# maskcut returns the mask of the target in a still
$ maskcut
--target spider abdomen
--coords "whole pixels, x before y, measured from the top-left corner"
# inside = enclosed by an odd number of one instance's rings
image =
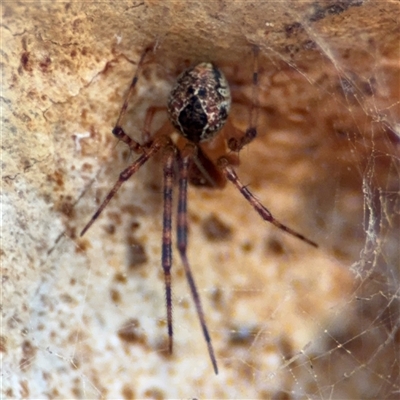
[[[175,85],[169,97],[168,104],[168,112],[170,120],[174,126],[185,138],[194,143],[198,143],[212,139],[224,125],[227,119],[231,103],[231,97],[228,83],[222,72],[211,63],[201,63],[186,70],[179,76]]]

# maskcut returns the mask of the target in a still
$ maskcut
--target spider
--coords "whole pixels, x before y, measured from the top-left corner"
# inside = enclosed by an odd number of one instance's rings
[[[316,243],[279,222],[242,183],[233,168],[238,162],[233,154],[252,141],[256,136],[257,102],[251,107],[249,128],[238,137],[233,136],[224,140],[230,152],[224,151],[224,155],[213,160],[207,153],[207,148],[211,143],[215,148],[215,142],[219,139],[220,133],[228,118],[231,102],[230,88],[224,74],[212,63],[204,62],[188,68],[179,75],[175,85],[170,93],[167,108],[169,119],[146,143],[140,144],[125,133],[121,124],[146,56],[150,47],[142,53],[134,76],[112,132],[116,138],[122,141],[139,156],[133,163],[121,172],[119,178],[100,206],[82,231],[81,236],[89,229],[122,185],[159,151],[163,153],[163,219],[161,264],[164,272],[169,353],[173,351],[172,297],[171,287],[172,247],[171,233],[173,192],[176,170],[178,174],[177,246],[201,326],[214,372],[218,374],[217,362],[210,335],[207,326],[200,298],[187,256],[188,231],[187,210],[187,191],[188,183],[205,186],[222,188],[227,181],[231,182],[263,219],[312,246],[317,247]],[[254,99],[256,98],[258,82],[258,48],[253,48],[253,76],[252,83]],[[146,119],[151,120],[155,109],[149,107]],[[181,136],[174,142],[171,136],[175,131]]]

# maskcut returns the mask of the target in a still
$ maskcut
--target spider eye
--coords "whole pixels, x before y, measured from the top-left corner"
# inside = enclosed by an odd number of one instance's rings
[[[197,143],[212,139],[224,125],[227,119],[231,102],[231,96],[229,86],[225,77],[221,71],[210,63],[201,63],[184,71],[178,78],[174,88],[171,92],[168,103],[168,111],[170,120],[176,129],[187,139],[192,142]]]

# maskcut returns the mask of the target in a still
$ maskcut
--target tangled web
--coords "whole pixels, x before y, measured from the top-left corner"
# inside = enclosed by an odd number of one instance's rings
[[[308,4],[306,13],[287,7],[293,22],[274,30],[273,22],[260,18],[253,31],[262,32],[268,40],[254,40],[260,51],[258,138],[240,152],[237,171],[242,180],[279,219],[319,243],[316,251],[267,227],[238,195],[227,187],[222,192],[191,188],[188,201],[190,225],[189,257],[202,299],[221,374],[215,379],[178,260],[174,260],[173,278],[175,346],[173,358],[166,353],[164,292],[160,266],[161,217],[160,198],[160,172],[155,159],[124,186],[86,238],[80,240],[77,235],[121,170],[135,157],[116,145],[110,131],[133,73],[130,57],[106,53],[110,60],[65,101],[54,101],[43,114],[46,124],[52,125],[54,161],[52,208],[57,212],[44,242],[49,248],[36,263],[38,273],[25,311],[6,320],[11,332],[22,334],[20,349],[4,365],[7,398],[25,397],[76,398],[262,398],[285,399],[399,398],[400,386],[400,287],[399,282],[400,250],[400,121],[398,36],[388,34],[384,41],[369,41],[358,31],[335,36],[332,26],[349,20],[365,6],[361,1],[334,1]],[[171,73],[181,68],[162,59],[162,50],[169,45],[166,34],[140,81],[124,126],[128,133],[140,137],[148,105],[163,106],[172,82]],[[233,65],[216,51],[212,54],[231,83],[234,101],[232,121],[242,130],[247,129],[249,105],[254,102],[250,45]],[[285,47],[274,47],[269,43],[268,29],[285,32]],[[114,51],[127,40],[122,34],[115,37]],[[163,117],[162,112],[154,118],[155,126]],[[351,35],[360,37],[358,48]],[[34,61],[28,67],[35,73]],[[333,25],[323,23],[330,18]]]

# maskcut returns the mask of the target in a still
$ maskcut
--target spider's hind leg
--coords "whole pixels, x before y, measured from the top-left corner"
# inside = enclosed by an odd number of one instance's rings
[[[132,80],[127,94],[123,104],[120,111],[117,121],[112,131],[113,135],[120,140],[128,145],[131,150],[137,153],[143,153],[143,147],[139,143],[132,139],[126,134],[121,125],[121,122],[125,114],[128,107],[129,101],[133,93],[137,83],[138,79],[139,73],[144,63],[145,58],[148,53],[151,49],[151,47],[147,47],[143,52],[139,60],[135,74]]]
[[[187,256],[188,229],[187,216],[187,190],[189,174],[189,168],[194,156],[195,147],[191,145],[187,145],[182,152],[179,162],[179,194],[178,207],[177,230],[177,245],[192,296],[197,312],[205,340],[207,345],[210,358],[215,373],[218,374],[218,368],[216,359],[209,332],[207,326],[201,300],[194,279]]]
[[[163,136],[156,139],[148,148],[146,152],[143,152],[143,154],[129,166],[121,172],[117,181],[100,206],[90,220],[83,229],[80,235],[82,237],[85,233],[100,215],[104,209],[117,192],[124,182],[126,181],[141,168],[142,165],[144,164],[152,157],[162,148],[166,147],[170,142],[170,138]]]
[[[255,139],[257,135],[257,125],[259,104],[258,95],[258,90],[259,82],[258,78],[259,72],[259,48],[255,44],[252,48],[253,52],[253,64],[252,87],[252,101],[250,109],[249,120],[248,127],[242,137],[238,139],[233,137],[229,139],[227,143],[228,147],[231,151],[238,152],[245,146]]]
[[[275,218],[267,208],[263,205],[261,203],[240,180],[237,175],[235,171],[228,161],[225,157],[221,157],[218,161],[218,165],[224,173],[227,180],[233,183],[234,185],[263,219],[264,220],[270,222],[278,228],[316,248],[319,246],[316,243],[307,238],[303,235],[290,228],[283,224]]]
[[[163,187],[163,221],[162,244],[162,266],[164,274],[165,284],[166,305],[167,317],[167,324],[169,343],[169,351],[172,355],[173,345],[173,332],[172,309],[172,282],[171,278],[172,258],[172,244],[171,240],[172,226],[172,216],[173,186],[174,184],[174,165],[177,154],[177,150],[173,145],[169,145],[164,148],[164,161],[163,174],[164,178]]]

